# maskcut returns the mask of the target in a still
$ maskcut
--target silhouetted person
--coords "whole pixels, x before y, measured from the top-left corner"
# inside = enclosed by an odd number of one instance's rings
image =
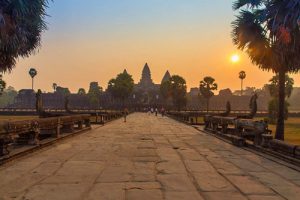
[[[125,107],[123,114],[124,118],[124,122],[126,122],[127,118],[127,116],[129,113],[128,109],[126,108]]]
[[[155,116],[159,115],[158,114],[158,110],[159,109],[155,108]]]

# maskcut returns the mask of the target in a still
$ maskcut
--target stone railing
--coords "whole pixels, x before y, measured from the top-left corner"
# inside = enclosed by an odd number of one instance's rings
[[[92,113],[92,118],[91,123],[94,124],[104,124],[106,123],[120,118],[123,117],[123,112],[119,111],[111,111],[107,112],[100,112]]]
[[[170,117],[181,122],[185,123],[189,125],[204,125],[204,130],[215,135],[216,137],[224,139],[231,142],[235,145],[241,147],[246,146],[261,152],[266,153],[300,166],[300,145],[289,144],[286,142],[274,139],[273,138],[271,130],[268,129],[268,123],[262,120],[259,120],[243,118],[243,115],[247,117],[248,111],[232,111],[230,116],[222,116],[223,111],[214,112],[210,112],[209,115],[205,112],[193,111],[171,111],[166,114]],[[196,126],[194,127],[202,131],[202,127]],[[257,114],[265,114],[259,112]],[[241,115],[239,116],[233,116],[235,115]]]
[[[228,117],[214,116],[206,115],[204,118],[204,124],[205,122],[204,130],[214,134],[218,137],[224,138],[230,141],[235,145],[241,147],[246,146],[261,152],[266,153],[300,166],[300,145],[296,145],[290,144],[286,142],[274,139],[271,132],[268,128],[268,124],[264,121],[260,121],[252,119],[244,119],[232,117]]]
[[[44,118],[31,120],[19,121],[5,121],[1,122],[0,127],[0,156],[9,154],[11,149],[19,147],[28,145],[39,146],[43,140],[48,139],[57,139],[73,133],[91,129],[90,115],[84,114],[82,115],[77,115],[57,117]]]
[[[246,119],[234,117],[228,117],[216,116],[206,115],[204,118],[204,122],[205,126],[204,129],[212,133],[214,133],[227,138],[228,139],[232,140],[233,143],[239,146],[244,146],[246,141],[247,140],[252,141],[254,145],[263,146],[267,146],[272,138],[271,132],[268,128],[267,122],[254,120],[255,119]]]
[[[283,141],[274,139],[272,140],[271,140],[269,144],[269,148],[275,151],[283,154],[289,156],[300,159],[300,145],[297,145],[289,144]]]
[[[203,121],[198,118],[200,118],[205,116],[206,114],[206,112],[187,111],[181,111],[183,112],[175,111],[171,111],[167,112],[167,115],[172,118],[179,121],[189,124],[194,125],[203,125]]]

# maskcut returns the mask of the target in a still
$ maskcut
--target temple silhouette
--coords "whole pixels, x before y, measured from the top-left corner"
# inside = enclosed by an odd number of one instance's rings
[[[134,95],[136,99],[137,100],[142,104],[155,104],[159,103],[161,98],[160,95],[160,85],[162,82],[167,81],[171,78],[171,74],[167,71],[162,79],[161,83],[159,84],[155,84],[152,79],[151,75],[151,71],[149,66],[147,62],[143,67],[141,78],[138,84],[135,84],[134,91]]]
[[[99,95],[99,100],[96,105],[91,103],[88,94],[84,95],[74,93],[66,94],[67,88],[59,87],[59,89],[54,92],[44,93],[42,94],[42,98],[43,104],[45,109],[65,109],[65,98],[67,94],[69,100],[71,109],[99,109],[107,107],[116,106],[120,103],[111,97],[108,91],[102,91]],[[151,104],[158,104],[161,102],[160,91],[160,85],[153,82],[151,75],[151,71],[147,62],[143,68],[140,81],[134,86],[134,90],[133,94],[129,99],[129,104],[138,104],[142,106],[147,106]],[[8,108],[33,109],[35,108],[35,92],[31,89],[21,89],[18,94],[14,101],[14,103],[8,106]],[[171,76],[168,70],[164,75],[161,82],[168,81],[171,77]],[[92,87],[99,87],[97,82],[91,82]],[[126,68],[122,73],[127,73]]]
[[[152,79],[151,75],[151,71],[149,66],[148,63],[146,63],[142,71],[142,75],[139,83],[135,85],[135,89],[138,90],[149,91],[153,90],[155,91],[159,90],[160,86],[160,84],[155,84]],[[170,75],[169,71],[166,71],[166,72],[163,78],[162,79],[161,83],[165,81],[168,81],[171,77],[171,73]]]
[[[112,97],[108,91],[101,91],[97,97],[97,101],[91,102],[89,94],[84,94],[70,93],[66,94],[69,88],[58,87],[55,92],[42,93],[42,98],[44,109],[65,109],[65,100],[68,95],[69,109],[104,109],[117,108],[121,106],[120,102]],[[130,106],[138,107],[141,109],[151,106],[155,106],[159,107],[168,102],[164,101],[160,93],[160,86],[164,81],[168,81],[171,77],[170,71],[166,71],[160,83],[155,83],[152,78],[151,70],[147,62],[145,64],[141,73],[141,78],[134,86],[133,94],[129,98],[127,104]],[[249,110],[248,103],[250,101],[251,95],[246,93],[242,96],[236,95],[233,94],[230,89],[220,90],[219,94],[212,97],[210,102],[211,106],[211,110],[224,110],[227,101],[231,102],[233,110]],[[18,92],[18,94],[12,103],[5,108],[26,109],[35,109],[35,91],[28,89],[23,89]],[[206,102],[205,99],[199,97],[199,88],[191,88],[187,95],[187,110],[205,110],[206,106]],[[267,110],[268,102],[270,100],[270,96],[266,96],[266,93],[260,93],[258,100],[258,110]],[[99,88],[98,82],[91,82],[90,87]],[[172,101],[167,103],[171,105]],[[127,72],[126,68],[123,72]]]

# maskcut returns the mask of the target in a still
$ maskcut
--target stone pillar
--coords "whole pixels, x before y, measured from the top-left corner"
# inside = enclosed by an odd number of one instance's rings
[[[262,139],[261,146],[267,148],[271,147],[270,146],[270,141],[273,140],[273,136],[270,134],[262,134]]]
[[[55,133],[56,131],[56,138],[59,138],[60,137],[61,129],[61,123],[60,125],[61,121],[60,118],[57,118],[57,125]]]

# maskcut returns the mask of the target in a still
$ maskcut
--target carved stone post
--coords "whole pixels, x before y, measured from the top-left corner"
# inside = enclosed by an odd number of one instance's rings
[[[61,121],[59,117],[57,119],[56,133],[56,138],[59,138],[61,133]]]
[[[85,127],[89,128],[87,127],[91,127],[91,124],[90,119],[91,118],[87,119],[84,120],[85,126]]]
[[[261,146],[267,148],[271,147],[270,146],[270,141],[273,140],[273,136],[270,134],[262,134],[262,139]]]
[[[79,130],[83,129],[83,121],[81,119],[78,123],[78,129],[81,129]]]

